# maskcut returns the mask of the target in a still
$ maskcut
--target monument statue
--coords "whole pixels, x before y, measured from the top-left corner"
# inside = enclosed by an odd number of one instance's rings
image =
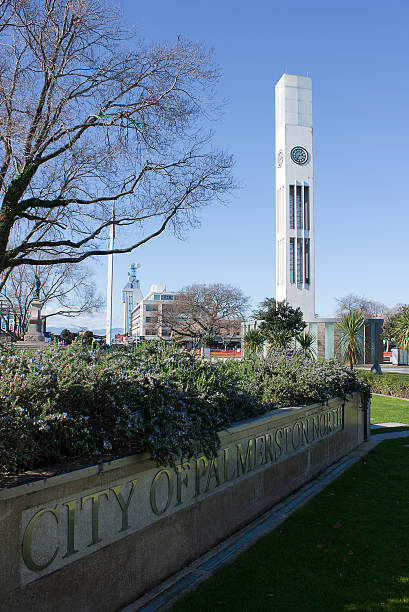
[[[38,301],[40,298],[40,294],[41,282],[39,277],[36,273],[35,278],[34,296]]]
[[[45,338],[42,332],[42,320],[41,315],[42,303],[40,299],[41,280],[36,273],[35,277],[34,292],[34,298],[31,304],[31,308],[28,327],[23,340],[16,343],[16,346],[22,348],[37,348],[44,346]]]

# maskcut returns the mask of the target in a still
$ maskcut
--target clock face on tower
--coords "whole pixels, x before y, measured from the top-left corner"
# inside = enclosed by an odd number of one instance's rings
[[[290,156],[293,162],[299,165],[303,165],[307,163],[309,159],[309,155],[308,151],[304,148],[300,146],[295,146],[291,151]]]
[[[281,168],[282,164],[283,164],[284,156],[283,150],[279,150],[277,157],[277,167],[280,168]]]

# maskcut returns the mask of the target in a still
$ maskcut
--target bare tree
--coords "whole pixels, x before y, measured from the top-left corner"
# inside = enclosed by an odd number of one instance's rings
[[[0,272],[3,284],[10,270],[24,264],[42,266],[80,262],[91,256],[107,254],[108,250],[101,241],[105,238],[115,202],[114,225],[133,229],[127,232],[128,242],[115,249],[115,253],[128,252],[160,234],[169,226],[177,232],[197,221],[197,210],[213,200],[222,199],[232,188],[231,157],[208,146],[211,135],[203,133],[204,121],[217,116],[213,88],[219,76],[210,54],[196,44],[179,40],[174,44],[145,45],[119,28],[119,18],[104,0],[0,0],[0,26],[3,30],[0,51],[0,184],[1,195],[0,222]]]
[[[227,336],[232,336],[234,332],[240,333],[240,324],[248,308],[249,300],[240,289],[226,284],[218,283],[212,285],[196,284],[183,288],[172,305],[166,304],[167,308],[163,311],[161,324],[179,336],[199,339],[216,335]]]
[[[35,280],[37,276],[41,285],[40,298],[45,307],[42,314],[43,319],[58,315],[72,317],[101,310],[104,302],[102,297],[97,294],[95,285],[88,270],[84,265],[72,264],[60,264],[52,266],[37,267],[27,266],[20,266],[12,270],[0,294],[0,301],[2,306],[0,313],[2,331],[14,339],[21,339],[26,332],[32,303],[35,298]]]
[[[364,318],[376,318],[390,309],[383,303],[368,299],[368,298],[351,293],[340,298],[336,298],[337,307],[336,308],[336,316],[341,317],[346,312],[350,310],[356,310],[360,312]]]

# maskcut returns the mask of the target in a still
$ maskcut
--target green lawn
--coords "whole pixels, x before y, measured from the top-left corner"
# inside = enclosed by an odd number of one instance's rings
[[[383,397],[372,395],[371,404],[371,424],[390,422],[398,422],[407,424],[409,427],[409,401],[401,400],[391,397]],[[384,428],[377,430],[371,430],[371,433],[383,433],[388,430],[389,432],[402,430],[407,428],[401,427],[399,428]]]
[[[306,505],[291,516],[277,529],[259,541],[230,565],[223,568],[173,608],[174,612],[212,612],[219,609],[231,612],[263,611],[286,612],[354,611],[387,611],[407,610],[409,605],[409,451],[407,438],[383,442]]]

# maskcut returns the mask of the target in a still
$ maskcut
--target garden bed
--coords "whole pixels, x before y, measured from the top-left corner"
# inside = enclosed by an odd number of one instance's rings
[[[161,582],[314,477],[362,442],[367,426],[362,395],[359,391],[346,399],[334,398],[323,404],[271,410],[268,414],[244,421],[218,433],[221,445],[216,455],[209,459],[202,453],[191,459],[179,458],[174,467],[158,466],[145,453],[91,466],[0,491],[0,539],[2,543],[3,577],[2,605],[6,609],[53,611],[111,612],[124,606]]]
[[[344,398],[354,392],[368,390],[356,374],[332,361],[315,361],[300,353],[277,353],[267,360],[254,358],[222,363],[203,361],[181,350],[162,343],[148,344],[127,349],[122,347],[94,351],[79,342],[63,351],[54,346],[40,351],[2,349],[0,353],[0,474],[14,474],[23,471],[47,468],[51,465],[78,462],[97,462],[108,456],[126,455],[137,451],[146,452],[159,464],[172,465],[181,455],[187,458],[197,455],[199,448],[208,458],[216,453],[220,442],[218,432],[236,422],[263,414],[277,408],[323,403],[334,397]]]

